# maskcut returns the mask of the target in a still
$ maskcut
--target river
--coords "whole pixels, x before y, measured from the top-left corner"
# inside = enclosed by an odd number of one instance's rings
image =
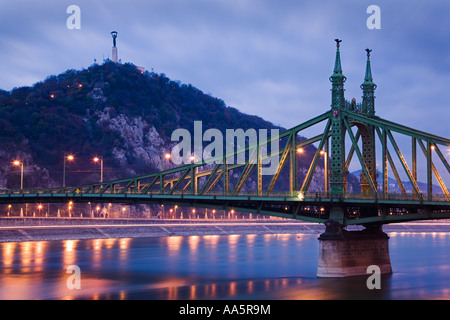
[[[316,278],[318,255],[318,234],[223,235],[149,238],[46,241],[0,243],[0,299],[90,299],[105,299],[198,300],[225,299],[248,300],[353,299],[450,299],[450,252],[448,248],[450,232],[431,232],[423,233],[391,232],[390,237],[390,251],[393,274],[382,276],[381,289],[368,290],[366,283],[368,276],[336,279]],[[75,273],[68,267],[74,265],[80,269]],[[75,282],[80,285],[80,289],[74,287]]]

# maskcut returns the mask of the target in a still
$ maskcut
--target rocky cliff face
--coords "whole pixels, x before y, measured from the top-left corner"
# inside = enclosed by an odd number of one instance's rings
[[[150,168],[161,168],[161,150],[165,149],[165,143],[153,125],[149,124],[139,116],[132,117],[122,114],[112,116],[110,112],[110,108],[108,107],[96,112],[98,119],[96,123],[98,126],[105,127],[118,134],[123,142],[122,144],[114,147],[111,152],[114,159],[122,168],[127,168],[127,172],[132,175],[138,174],[135,169],[129,168],[128,164],[134,159],[138,159],[146,166]]]

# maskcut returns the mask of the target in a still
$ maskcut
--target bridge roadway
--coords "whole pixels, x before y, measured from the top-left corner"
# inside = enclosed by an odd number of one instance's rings
[[[407,200],[402,194],[394,195],[389,195],[388,199],[375,199],[365,198],[359,194],[348,194],[344,196],[328,195],[321,193],[310,193],[301,198],[289,196],[289,193],[275,193],[269,197],[259,197],[251,194],[232,196],[226,196],[217,194],[201,195],[195,195],[179,193],[170,195],[154,193],[145,194],[133,193],[109,193],[51,192],[59,189],[29,189],[25,190],[0,190],[0,204],[33,203],[67,203],[71,201],[78,203],[117,203],[134,205],[135,204],[161,204],[224,210],[231,210],[292,219],[318,223],[323,223],[328,220],[331,208],[338,206],[344,208],[346,213],[344,225],[358,225],[376,223],[383,224],[416,220],[445,219],[450,218],[450,203],[444,195],[433,195],[432,200],[416,200],[411,194]]]

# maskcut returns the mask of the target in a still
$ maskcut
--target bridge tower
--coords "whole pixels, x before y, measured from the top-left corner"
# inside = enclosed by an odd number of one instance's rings
[[[337,46],[335,63],[333,74],[330,78],[332,85],[332,99],[331,107],[333,114],[331,132],[330,176],[329,180],[330,186],[330,191],[332,196],[339,196],[344,195],[347,191],[347,183],[348,165],[345,158],[345,143],[346,127],[343,120],[342,110],[348,110],[355,111],[367,117],[373,117],[375,114],[375,97],[374,93],[376,86],[373,81],[370,62],[370,49],[366,49],[367,55],[367,60],[364,81],[361,85],[363,93],[361,104],[357,104],[354,98],[351,103],[345,100],[344,89],[344,84],[347,78],[343,75],[340,54],[340,44],[343,40],[335,39]],[[352,120],[349,122],[357,127],[362,140],[362,152],[361,156],[364,167],[361,173],[361,192],[363,196],[372,197],[377,195],[377,180],[375,146],[375,130],[374,126]],[[342,222],[344,214],[342,208],[336,207],[331,212],[331,219]],[[367,177],[364,172],[367,171]]]
[[[325,154],[326,157],[330,157],[330,176],[329,174],[330,192],[332,195],[341,196],[345,194],[347,185],[345,167],[345,127],[342,119],[342,115],[341,111],[345,108],[344,84],[347,78],[342,74],[342,69],[340,55],[340,44],[343,40],[335,39],[336,43],[336,55],[335,64],[332,76],[329,78],[332,84],[331,95],[331,108],[333,113],[333,117],[331,123],[331,155]],[[344,209],[339,206],[333,206],[330,210],[330,219],[341,222],[342,224],[344,217]],[[326,142],[325,148],[328,149],[328,142]]]
[[[372,196],[377,194],[377,175],[376,168],[375,145],[375,128],[371,125],[355,122],[361,134],[363,149],[362,155],[363,161],[367,169],[369,178],[371,181],[368,180],[365,174],[361,173],[361,192],[363,196]],[[372,50],[366,48],[367,56],[366,69],[364,81],[361,85],[363,92],[361,109],[361,113],[369,117],[373,117],[375,114],[375,99],[374,92],[377,86],[373,83],[370,61],[370,53]],[[371,185],[372,185],[375,190],[372,190]]]
[[[381,273],[392,273],[389,253],[388,242],[389,237],[382,230],[381,225],[368,225],[364,231],[351,231],[345,230],[345,207],[337,201],[330,209],[330,217],[326,224],[326,230],[319,238],[319,261],[317,275],[321,277],[342,277],[366,274],[368,266],[375,265],[379,267]],[[335,64],[333,74],[330,78],[332,85],[332,108],[331,137],[330,172],[329,180],[331,197],[338,198],[345,195],[347,191],[347,183],[348,165],[345,158],[345,137],[347,132],[355,140],[351,128],[344,119],[343,110],[349,110],[358,113],[365,117],[375,117],[375,99],[374,92],[377,86],[373,83],[370,61],[370,50],[366,48],[367,58],[365,76],[361,88],[363,92],[362,103],[356,104],[355,98],[350,102],[346,101],[344,95],[344,83],[346,79],[342,72],[340,53],[340,46],[341,40],[335,39],[337,46]],[[362,140],[362,152],[358,156],[362,165],[361,182],[361,192],[363,196],[377,198],[375,143],[375,129],[373,125],[356,121],[352,119],[348,119],[351,125],[355,125]],[[377,207],[360,208],[360,215],[377,215]]]
[[[330,78],[332,85],[332,99],[331,107],[333,111],[331,143],[330,168],[330,190],[332,194],[344,194],[346,190],[345,158],[345,127],[343,123],[341,111],[345,108],[344,85],[346,78],[342,72],[340,53],[339,49],[341,40],[335,39],[337,48],[335,64],[333,74]]]

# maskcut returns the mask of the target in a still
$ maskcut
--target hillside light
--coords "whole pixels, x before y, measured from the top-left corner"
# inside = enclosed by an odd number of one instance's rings
[[[13,163],[14,166],[21,166],[21,184],[20,189],[23,189],[23,162],[22,162],[18,160],[14,160]]]

